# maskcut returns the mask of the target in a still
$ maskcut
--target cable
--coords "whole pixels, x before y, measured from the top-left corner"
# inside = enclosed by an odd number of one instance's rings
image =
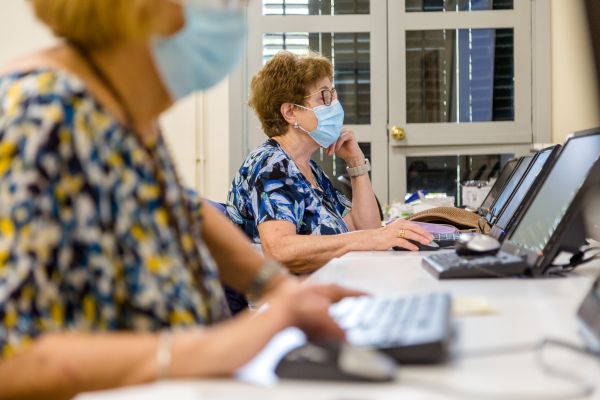
[[[551,346],[563,348],[585,356],[600,358],[600,352],[593,351],[558,339],[545,338],[537,342],[506,346],[501,346],[479,350],[454,354],[454,358],[462,359],[499,356],[528,352],[533,352],[538,365],[546,375],[566,381],[577,387],[575,391],[560,393],[555,392],[531,394],[519,393],[489,393],[466,389],[433,381],[424,380],[416,378],[405,379],[405,383],[414,384],[423,388],[446,394],[450,394],[464,399],[515,400],[570,400],[590,396],[595,390],[595,384],[575,375],[570,371],[561,370],[548,363],[544,357],[544,350]]]
[[[591,246],[581,250],[571,256],[569,263],[565,264],[561,264],[553,265],[549,268],[547,273],[550,275],[559,275],[566,272],[571,272],[579,266],[597,259],[600,259],[600,253],[595,254],[591,257],[585,258],[586,254],[592,251],[596,251],[600,250],[600,247],[595,246]]]

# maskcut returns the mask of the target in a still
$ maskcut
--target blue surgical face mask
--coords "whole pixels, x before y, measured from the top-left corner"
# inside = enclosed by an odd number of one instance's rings
[[[298,107],[313,111],[317,119],[318,123],[317,128],[310,132],[298,125],[298,128],[309,134],[313,140],[319,144],[322,148],[327,148],[336,142],[340,136],[344,118],[344,111],[342,106],[336,98],[329,106],[323,105],[312,108],[308,108],[297,104]]]
[[[160,74],[173,99],[178,100],[195,91],[208,89],[216,84],[230,73],[241,59],[247,32],[246,20],[242,11],[223,8],[210,8],[205,6],[201,0],[190,0],[184,3],[186,24],[182,30],[171,36],[157,39],[153,44],[152,48],[156,64]]]

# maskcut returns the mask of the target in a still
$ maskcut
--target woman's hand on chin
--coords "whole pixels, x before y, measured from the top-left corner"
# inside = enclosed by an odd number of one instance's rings
[[[339,139],[332,145],[327,148],[327,153],[330,157],[334,154],[344,160],[349,167],[353,167],[363,165],[365,157],[357,142],[355,133],[349,127],[343,127]]]

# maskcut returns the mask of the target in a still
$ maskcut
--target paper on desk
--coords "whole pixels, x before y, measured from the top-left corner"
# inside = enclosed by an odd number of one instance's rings
[[[455,317],[465,316],[488,315],[497,313],[497,310],[492,307],[488,302],[487,298],[479,296],[473,297],[456,297],[453,299],[452,312]]]

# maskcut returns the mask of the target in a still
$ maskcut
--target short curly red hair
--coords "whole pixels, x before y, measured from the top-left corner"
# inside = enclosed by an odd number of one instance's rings
[[[251,84],[251,93],[249,104],[255,111],[261,123],[263,130],[268,137],[280,136],[288,130],[288,123],[281,113],[280,108],[285,103],[304,104],[309,88],[320,80],[326,78],[333,79],[333,65],[328,59],[317,53],[312,52],[307,55],[299,56],[287,51],[280,51],[270,60],[264,66],[253,78]]]

